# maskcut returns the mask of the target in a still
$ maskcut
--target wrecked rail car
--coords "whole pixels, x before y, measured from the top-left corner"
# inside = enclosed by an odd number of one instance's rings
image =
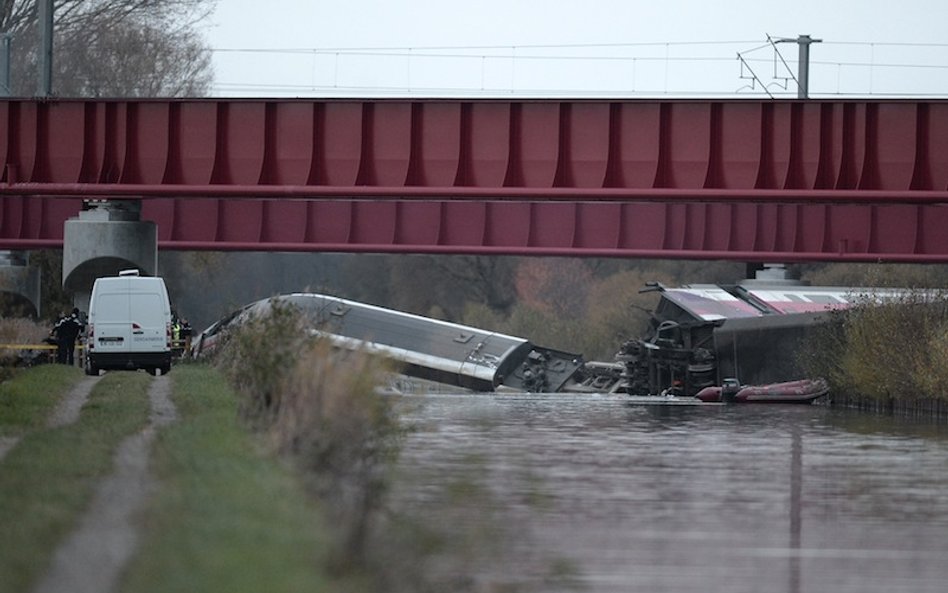
[[[631,339],[622,344],[616,357],[623,365],[624,390],[630,393],[696,395],[705,388],[722,385],[728,380],[735,380],[744,385],[769,385],[806,378],[800,354],[804,353],[813,330],[829,321],[829,311],[850,307],[856,300],[868,298],[881,301],[905,294],[902,289],[886,289],[806,286],[792,281],[774,282],[748,280],[738,285],[697,285],[671,288],[654,283],[644,290],[660,292],[660,300],[652,316],[649,330],[644,337]]]
[[[565,390],[568,383],[575,383],[577,374],[585,365],[580,355],[537,346],[525,339],[321,294],[297,293],[257,301],[210,327],[198,336],[193,347],[194,356],[201,357],[214,349],[220,336],[229,328],[255,315],[263,314],[277,302],[295,307],[311,323],[310,332],[325,338],[338,347],[351,350],[362,350],[396,361],[402,374],[475,391],[555,392]]]
[[[294,306],[312,323],[310,331],[331,341],[336,347],[370,352],[395,361],[405,375],[475,391],[628,393],[634,395],[674,394],[692,397],[707,387],[724,385],[725,380],[735,380],[744,385],[766,385],[805,378],[797,353],[805,348],[808,334],[827,319],[827,311],[850,306],[856,295],[870,294],[883,299],[905,291],[805,286],[793,283],[750,280],[733,286],[698,285],[670,288],[655,283],[644,289],[660,293],[647,334],[624,342],[612,362],[584,361],[581,355],[535,345],[526,339],[320,294],[298,293],[264,299],[251,304],[208,328],[194,340],[194,356],[199,357],[213,350],[222,332],[254,315],[265,313],[276,302]]]

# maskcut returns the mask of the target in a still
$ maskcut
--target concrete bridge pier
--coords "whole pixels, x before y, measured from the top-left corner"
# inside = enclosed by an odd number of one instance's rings
[[[0,251],[0,292],[5,293],[5,297],[11,299],[10,308],[25,315],[30,315],[38,317],[41,313],[41,280],[40,269],[29,265],[27,253],[19,251]]]
[[[78,217],[67,220],[64,224],[63,287],[74,295],[74,306],[87,313],[93,283],[97,277],[117,275],[120,270],[136,268],[144,275],[155,275],[157,271],[157,226],[153,221],[140,221],[140,200],[88,200]]]

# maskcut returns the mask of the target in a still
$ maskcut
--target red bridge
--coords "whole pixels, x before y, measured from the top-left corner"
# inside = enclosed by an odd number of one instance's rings
[[[143,218],[157,222],[161,249],[403,252],[709,258],[767,261],[835,260],[948,261],[948,103],[935,101],[763,101],[195,100],[55,101],[11,100],[0,102],[0,249],[61,247],[64,220],[77,215],[84,199],[141,199]]]

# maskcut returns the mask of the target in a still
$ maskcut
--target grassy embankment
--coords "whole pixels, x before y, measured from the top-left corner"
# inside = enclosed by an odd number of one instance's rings
[[[948,296],[936,291],[920,289],[881,304],[866,294],[852,309],[831,313],[831,322],[816,332],[802,362],[810,374],[826,377],[830,382],[834,403],[869,410],[943,416],[948,415]]]
[[[23,437],[0,463],[0,591],[25,591],[46,567],[55,547],[74,526],[78,517],[88,505],[98,481],[111,472],[113,452],[122,438],[143,426],[147,420],[148,402],[144,395],[149,376],[141,374],[112,374],[105,377],[94,388],[76,423],[55,429],[45,427],[49,412],[68,389],[82,378],[80,369],[58,365],[46,365],[24,371],[11,381],[0,384],[0,426],[5,434]]]
[[[292,470],[261,448],[261,440],[237,420],[237,399],[220,374],[210,367],[195,365],[177,368],[171,376],[179,421],[161,430],[153,449],[152,467],[161,484],[143,519],[142,548],[127,572],[122,591],[277,591],[324,590],[329,543],[319,510]],[[80,370],[58,365],[48,365],[28,370],[0,386],[0,435],[23,437],[0,463],[0,592],[26,591],[45,569],[56,546],[76,524],[100,480],[111,472],[117,443],[146,424],[148,411],[147,387],[152,378],[143,373],[108,373],[95,387],[76,424],[56,429],[45,428],[49,413],[68,388],[83,378]]]
[[[173,396],[179,419],[159,433],[153,452],[153,470],[161,485],[143,523],[147,528],[142,547],[129,570],[123,590],[137,592],[161,591],[204,592],[311,591],[328,590],[323,569],[328,543],[319,508],[310,501],[294,473],[267,454],[258,441],[237,419],[238,400],[218,371],[203,365],[182,365],[169,375],[173,382]]]

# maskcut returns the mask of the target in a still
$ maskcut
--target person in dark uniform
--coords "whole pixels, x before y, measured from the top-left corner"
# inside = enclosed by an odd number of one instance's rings
[[[180,338],[184,343],[184,355],[189,357],[191,348],[191,342],[193,331],[191,326],[188,320],[185,318],[181,320]]]
[[[53,329],[53,334],[55,335],[57,343],[57,363],[64,364],[74,365],[75,342],[78,336],[85,327],[80,317],[78,308],[74,308],[71,314],[63,316],[56,324]]]

